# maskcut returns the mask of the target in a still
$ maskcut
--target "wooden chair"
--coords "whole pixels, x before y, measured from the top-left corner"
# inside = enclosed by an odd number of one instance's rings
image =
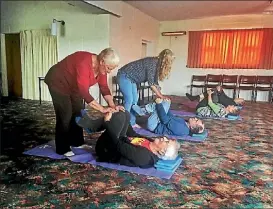
[[[257,76],[246,76],[242,75],[239,77],[238,88],[238,97],[239,99],[240,91],[241,90],[246,90],[251,91],[251,101],[254,101],[254,96],[255,88],[256,84]]]
[[[190,93],[192,96],[192,91],[193,87],[198,88],[202,88],[202,92],[204,92],[206,79],[206,76],[201,76],[193,75],[191,81],[190,89]]]
[[[137,86],[137,87],[139,95],[139,99],[138,101],[139,105],[144,105],[145,103],[145,90],[147,91],[148,95],[148,101],[149,103],[150,95],[150,86],[145,84],[145,82],[141,83]],[[153,95],[152,96],[153,98]]]
[[[265,91],[269,92],[268,100],[270,104],[271,103],[273,98],[272,97],[273,80],[273,76],[257,76],[256,86],[255,91],[255,103],[257,100],[257,91]]]
[[[237,85],[238,79],[238,75],[223,75],[222,78],[222,88],[225,89],[233,89],[233,99],[235,99],[236,95]]]
[[[123,96],[120,90],[119,86],[117,82],[117,78],[118,77],[114,76],[112,78],[112,84],[116,85],[115,86],[114,92],[115,96],[114,94],[113,97],[114,101],[115,101],[119,104],[123,104],[124,97]]]
[[[206,80],[205,89],[210,88],[216,88],[217,86],[222,84],[222,75],[219,75],[207,74]]]

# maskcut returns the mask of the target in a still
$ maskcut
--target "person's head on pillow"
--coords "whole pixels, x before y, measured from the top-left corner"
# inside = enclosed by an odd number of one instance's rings
[[[201,119],[194,117],[193,118],[189,118],[188,123],[188,124],[190,131],[191,134],[199,134],[203,132],[205,128],[204,123]]]
[[[234,105],[229,105],[225,108],[227,115],[235,116],[238,116],[240,112],[240,110]]]
[[[161,137],[159,138],[155,138],[153,142],[150,143],[150,147],[153,153],[157,155],[160,159],[167,160],[174,160],[178,156],[178,152],[180,147],[180,145],[176,140],[172,140],[165,137]]]

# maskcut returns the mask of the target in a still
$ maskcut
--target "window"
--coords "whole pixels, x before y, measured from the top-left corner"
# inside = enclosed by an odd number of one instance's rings
[[[187,67],[192,68],[214,68],[237,69],[243,68],[244,69],[273,69],[273,29],[246,29],[242,30],[232,30],[198,31],[189,32],[189,37],[188,60]]]

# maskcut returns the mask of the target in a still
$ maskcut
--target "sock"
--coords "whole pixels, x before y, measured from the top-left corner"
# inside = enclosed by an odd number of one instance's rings
[[[193,96],[187,93],[186,94],[187,98],[191,100],[192,101],[199,100],[200,98],[200,96],[199,95]]]

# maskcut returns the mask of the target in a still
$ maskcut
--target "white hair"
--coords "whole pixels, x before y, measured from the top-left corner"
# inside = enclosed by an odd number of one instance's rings
[[[120,60],[119,56],[117,54],[114,50],[115,49],[109,48],[105,48],[107,49],[102,50],[98,56],[100,61],[101,60],[102,60],[106,63],[104,64],[116,66],[119,64]]]
[[[166,160],[172,160],[176,159],[178,155],[178,151],[180,147],[180,143],[176,141],[174,142],[176,143],[169,143],[166,151],[164,156],[160,157],[161,159]]]

